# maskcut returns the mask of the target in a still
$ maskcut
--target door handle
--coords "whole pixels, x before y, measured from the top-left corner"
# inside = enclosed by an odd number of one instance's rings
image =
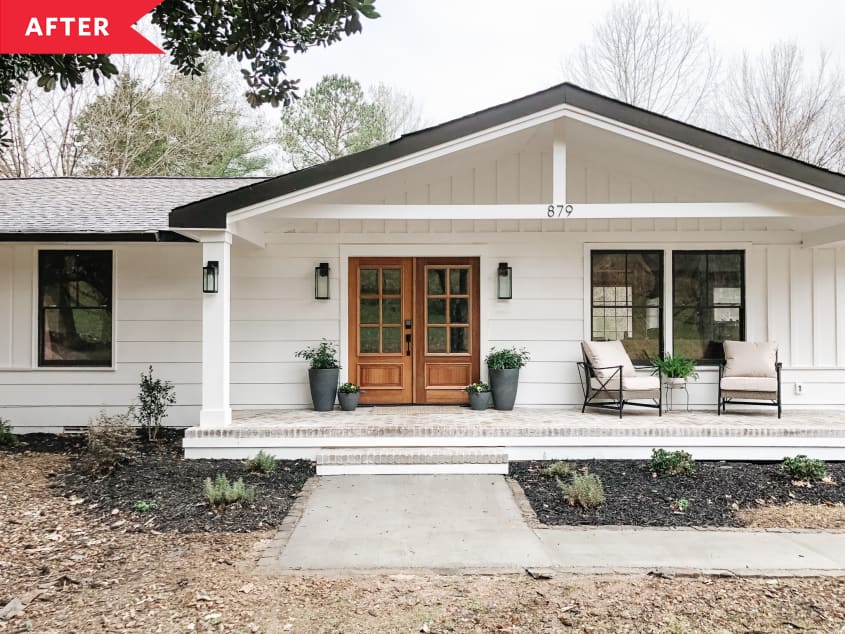
[[[412,335],[410,333],[405,335],[406,347],[406,356],[411,356]]]

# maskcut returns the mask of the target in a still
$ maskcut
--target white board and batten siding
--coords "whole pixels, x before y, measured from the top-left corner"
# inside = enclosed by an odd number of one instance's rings
[[[296,351],[324,338],[345,342],[344,259],[354,255],[480,255],[482,262],[482,355],[492,346],[526,346],[533,360],[522,372],[518,404],[537,406],[577,405],[581,399],[575,362],[580,359],[579,341],[590,333],[585,293],[589,249],[621,244],[669,250],[704,243],[746,249],[747,337],[754,340],[775,339],[784,365],[784,402],[793,407],[828,407],[845,405],[845,248],[803,249],[787,221],[726,219],[594,220],[550,221],[540,218],[535,221],[446,220],[428,221],[276,221],[264,250],[238,242],[232,247],[231,401],[234,408],[295,408],[309,405],[305,363],[294,357]],[[124,411],[136,394],[140,373],[152,364],[158,376],[175,382],[177,402],[166,423],[179,426],[196,424],[201,403],[201,248],[194,244],[142,244],[96,245],[114,250],[114,367],[105,369],[37,369],[35,275],[37,248],[66,248],[62,245],[17,244],[0,245],[0,416],[11,420],[18,430],[53,430],[85,424],[99,410]],[[716,373],[708,369],[690,389],[692,406],[714,408]],[[494,295],[496,265],[506,260],[514,269],[514,299],[498,301]],[[314,266],[328,261],[331,268],[331,300],[313,300]],[[803,384],[803,394],[795,395],[794,383]],[[346,365],[347,350],[341,350],[342,365]]]

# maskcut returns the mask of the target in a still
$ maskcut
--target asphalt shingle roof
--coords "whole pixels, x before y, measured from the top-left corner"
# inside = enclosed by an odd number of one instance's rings
[[[94,178],[28,178],[0,179],[0,233],[104,233],[149,232],[169,229],[168,214],[174,207],[258,182],[262,178],[193,178],[171,177]]]

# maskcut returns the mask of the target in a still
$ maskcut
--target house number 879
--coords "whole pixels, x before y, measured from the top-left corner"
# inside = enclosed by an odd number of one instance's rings
[[[561,204],[557,205],[550,204],[547,208],[547,216],[550,218],[560,218],[564,213],[567,218],[571,215],[574,210],[574,206],[570,204],[562,205]]]

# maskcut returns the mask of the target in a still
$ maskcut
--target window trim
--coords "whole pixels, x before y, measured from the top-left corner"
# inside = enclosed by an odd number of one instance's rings
[[[595,255],[604,255],[625,254],[627,263],[627,256],[647,254],[660,256],[660,267],[659,272],[660,300],[658,310],[659,337],[658,342],[658,354],[661,358],[666,352],[665,342],[666,338],[665,303],[666,299],[666,258],[667,248],[637,248],[633,249],[621,247],[619,248],[601,248],[588,250],[587,261],[588,265],[585,284],[588,291],[589,301],[585,302],[589,316],[586,324],[589,331],[586,340],[592,342],[594,311],[593,276],[593,259]],[[631,359],[635,363],[646,363],[648,359]]]
[[[33,274],[35,289],[33,296],[35,306],[34,359],[37,370],[73,370],[106,371],[115,370],[116,301],[116,260],[114,248],[85,245],[80,248],[58,248],[40,247],[35,249],[34,258]],[[109,302],[109,306],[111,313],[111,336],[109,360],[105,362],[80,360],[66,360],[56,361],[44,359],[43,326],[44,322],[43,289],[41,282],[41,253],[53,253],[76,254],[89,252],[93,253],[108,252],[110,256],[111,272],[111,284]]]
[[[671,293],[672,319],[671,347],[674,351],[674,342],[675,284],[675,254],[740,255],[740,268],[739,273],[741,282],[739,311],[740,341],[747,341],[747,315],[746,292],[747,282],[746,278],[747,262],[747,249],[715,249],[711,248],[689,249],[669,249],[672,282]],[[724,358],[724,352],[721,357],[694,359],[696,365],[707,366],[719,365]],[[710,282],[707,278],[709,271],[709,259],[706,258],[705,283]]]

